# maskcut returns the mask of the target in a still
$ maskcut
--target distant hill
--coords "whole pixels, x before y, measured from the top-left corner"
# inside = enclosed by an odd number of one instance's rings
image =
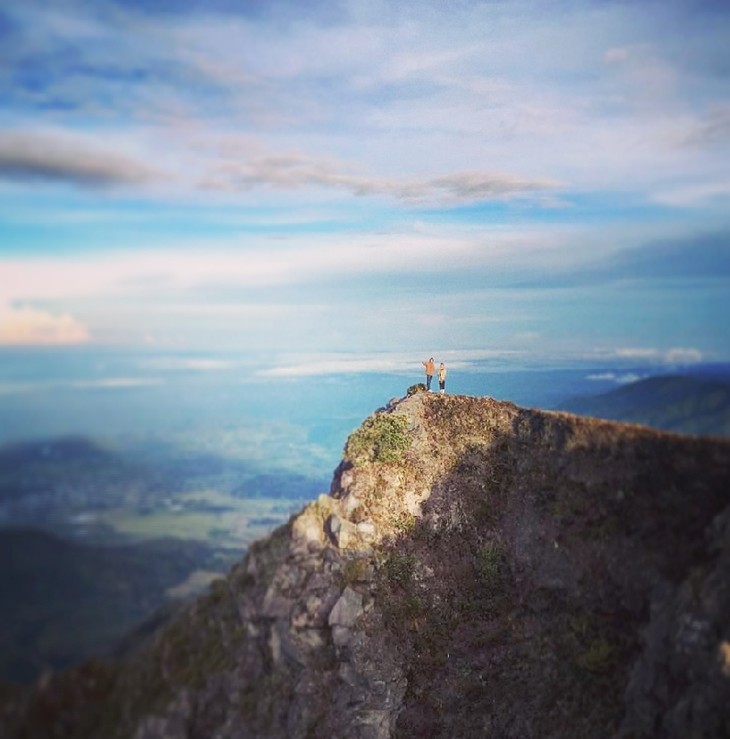
[[[684,376],[658,376],[635,382],[601,395],[575,398],[560,405],[559,409],[586,416],[644,424],[665,430],[694,435],[730,436],[730,384],[720,381]]]
[[[160,540],[125,546],[105,547],[88,546],[63,540],[47,533],[30,529],[0,529],[0,626],[0,680],[32,681],[44,670],[62,668],[94,655],[106,653],[124,636],[169,601],[166,591],[185,582],[193,572],[201,568],[222,571],[228,563],[220,559],[216,551],[198,542]]]

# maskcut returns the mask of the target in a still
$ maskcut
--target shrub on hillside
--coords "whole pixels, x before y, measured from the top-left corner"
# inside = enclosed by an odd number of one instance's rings
[[[396,414],[377,414],[368,418],[348,439],[345,450],[345,455],[350,459],[357,462],[394,462],[399,461],[410,444],[408,429],[409,422],[407,416]]]

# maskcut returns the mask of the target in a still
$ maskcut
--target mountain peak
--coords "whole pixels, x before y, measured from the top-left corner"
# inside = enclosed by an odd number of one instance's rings
[[[0,725],[21,736],[53,736],[164,737],[361,737],[604,736],[621,733],[637,736],[721,736],[728,725],[730,655],[730,496],[730,442],[688,438],[640,427],[523,408],[486,398],[417,393],[374,413],[348,440],[329,495],[322,495],[265,540],[255,544],[227,576],[159,633],[153,642],[118,665],[90,664],[48,680],[6,707]]]

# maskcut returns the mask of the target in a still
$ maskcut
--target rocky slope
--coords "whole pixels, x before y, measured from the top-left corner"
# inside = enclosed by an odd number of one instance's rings
[[[6,700],[0,723],[2,737],[246,738],[251,737],[727,737],[730,730],[730,441],[685,438],[644,428],[520,408],[488,399],[418,393],[373,415],[350,438],[330,489],[267,539],[253,546],[244,560],[143,648],[119,665],[91,663],[64,675],[49,677],[29,693]]]

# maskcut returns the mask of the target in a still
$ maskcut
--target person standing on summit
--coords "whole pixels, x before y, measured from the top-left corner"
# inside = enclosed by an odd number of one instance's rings
[[[429,392],[431,388],[431,383],[433,376],[435,372],[435,365],[434,358],[432,357],[426,362],[421,362],[425,368],[426,376],[426,387]]]
[[[445,394],[445,388],[447,371],[443,362],[440,365],[438,375],[439,386],[439,390],[440,394]]]

